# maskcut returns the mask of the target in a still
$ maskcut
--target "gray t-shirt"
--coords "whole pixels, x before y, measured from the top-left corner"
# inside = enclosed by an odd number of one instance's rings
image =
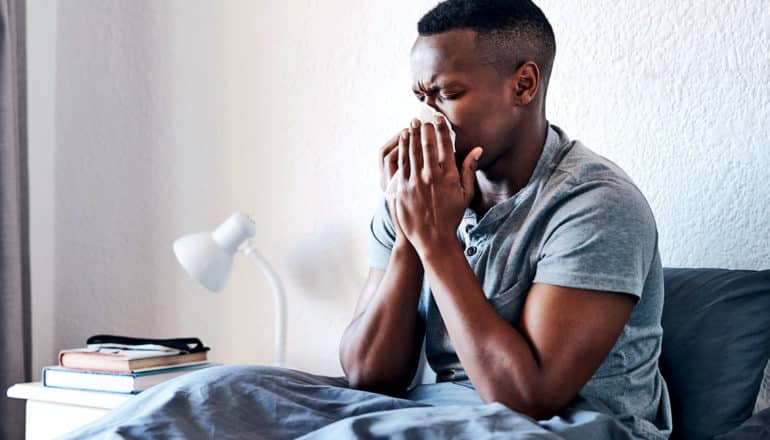
[[[627,175],[615,164],[590,150],[578,141],[570,141],[561,129],[550,124],[543,151],[528,184],[512,197],[494,206],[479,220],[473,210],[467,209],[456,234],[468,261],[493,308],[510,324],[517,324],[530,287],[534,283],[629,294],[638,299],[632,313],[612,351],[579,394],[585,398],[603,405],[642,438],[667,438],[671,429],[671,412],[667,388],[658,368],[662,337],[663,279],[655,220],[645,198]],[[426,324],[426,358],[440,380],[464,381],[468,378],[457,356],[425,277],[418,311]],[[386,269],[395,239],[394,226],[384,197],[372,219],[368,262],[371,268]]]

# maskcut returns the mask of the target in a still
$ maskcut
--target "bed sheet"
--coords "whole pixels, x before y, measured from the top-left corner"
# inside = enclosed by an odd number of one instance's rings
[[[448,382],[416,386],[403,399],[349,388],[345,378],[321,376],[290,369],[250,365],[213,367],[190,373],[151,388],[114,409],[102,418],[66,435],[61,439],[143,439],[148,438],[199,439],[278,439],[293,438],[314,439],[405,438],[452,438],[615,439],[622,440],[634,438],[625,426],[594,404],[579,397],[567,408],[551,419],[538,421],[511,410],[499,403],[483,404],[470,383]]]

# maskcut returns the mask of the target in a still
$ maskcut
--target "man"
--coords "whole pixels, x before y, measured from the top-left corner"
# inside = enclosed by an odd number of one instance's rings
[[[440,381],[469,381],[484,403],[497,402],[536,419],[550,419],[578,396],[603,405],[640,437],[663,438],[670,433],[671,421],[666,386],[656,366],[661,347],[662,275],[654,218],[642,194],[618,167],[567,136],[546,120],[546,93],[555,53],[554,34],[543,12],[528,0],[447,0],[421,18],[411,58],[415,96],[451,121],[457,135],[454,158],[446,122],[439,116],[434,124],[415,121],[381,149],[382,180],[399,179],[395,199],[383,205],[371,222],[370,271],[352,321],[343,338],[339,357],[352,387],[398,395],[403,393],[415,373],[423,337],[428,360]]]
[[[70,434],[68,438],[145,437],[278,438],[443,437],[468,438],[666,438],[672,428],[668,396],[657,365],[661,342],[662,276],[654,219],[641,193],[618,167],[572,140],[545,118],[546,92],[555,52],[553,32],[543,13],[530,0],[447,0],[422,18],[411,56],[415,96],[442,115],[434,123],[414,124],[381,148],[382,185],[395,178],[395,199],[383,203],[371,222],[370,273],[340,347],[340,359],[347,378],[329,378],[287,369],[253,366],[209,367],[151,388],[93,424]],[[429,364],[437,373],[438,383],[407,388],[415,373],[423,339]],[[448,129],[450,120],[456,133],[454,155]]]

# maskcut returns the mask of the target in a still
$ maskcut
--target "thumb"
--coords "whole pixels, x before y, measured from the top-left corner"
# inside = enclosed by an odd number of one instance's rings
[[[478,146],[474,148],[465,158],[462,165],[462,186],[466,193],[467,194],[472,194],[474,189],[475,172],[478,167],[478,160],[483,153],[483,147]]]

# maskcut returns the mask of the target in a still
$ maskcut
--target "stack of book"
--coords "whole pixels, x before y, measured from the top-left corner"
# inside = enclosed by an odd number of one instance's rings
[[[207,359],[207,351],[187,352],[153,344],[133,345],[109,344],[90,344],[85,348],[62,350],[59,354],[59,365],[43,368],[43,386],[50,387],[132,394],[138,393],[152,386],[181,375],[211,366]]]

